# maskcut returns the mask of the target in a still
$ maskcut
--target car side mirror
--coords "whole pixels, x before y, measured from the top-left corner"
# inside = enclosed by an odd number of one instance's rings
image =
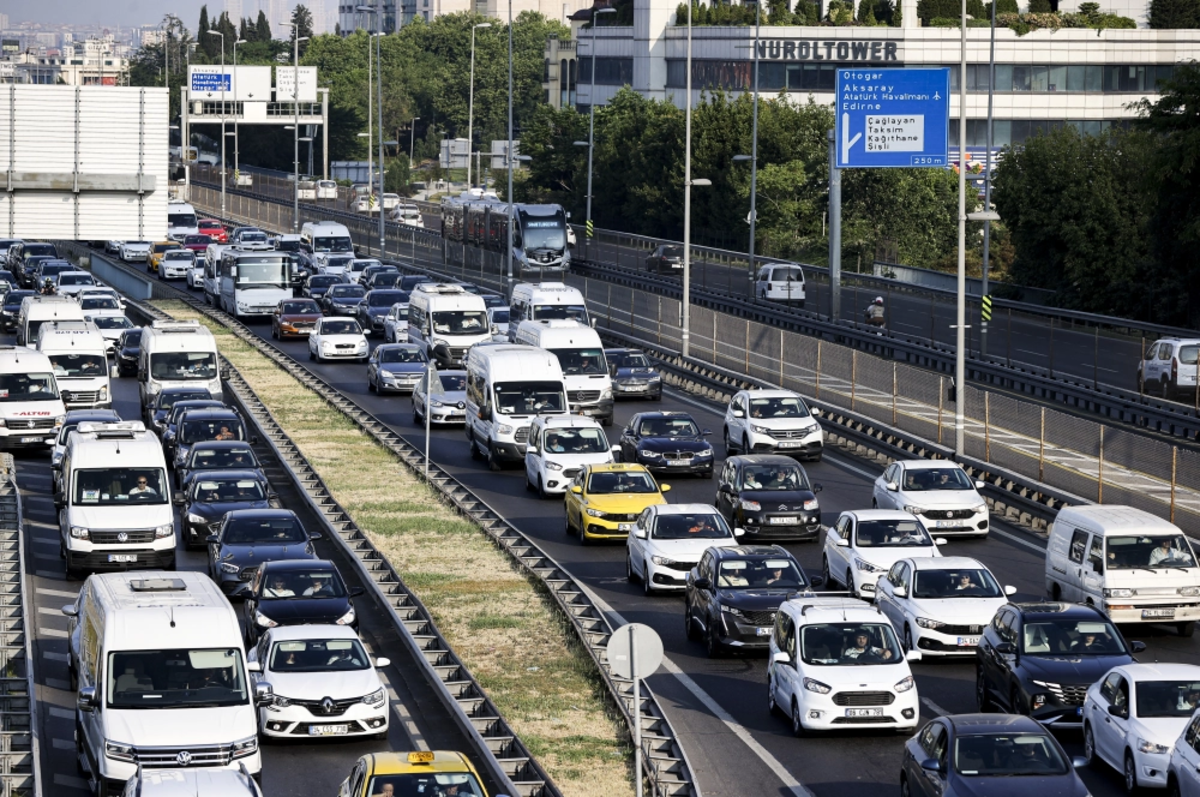
[[[377,668],[382,668],[390,666],[391,662],[389,658],[384,657],[380,657],[375,660],[374,665]]]
[[[820,483],[814,483],[812,486],[812,491],[814,494],[822,491],[824,486]]]
[[[735,409],[731,411],[734,418],[744,418],[744,412],[739,409]]]
[[[221,379],[228,379],[230,376],[230,368],[226,365],[222,365],[219,371]]]
[[[825,578],[821,575],[816,575],[809,578],[809,585],[815,587],[823,586],[825,583]]]
[[[980,480],[976,480],[974,483],[976,489],[981,490],[986,487],[986,483]]]
[[[907,652],[905,657],[906,661],[911,662],[918,662],[922,660],[923,656],[922,652],[918,650],[912,650]]]
[[[83,687],[79,689],[77,696],[77,706],[80,711],[87,713],[91,713],[98,705],[98,700],[95,687]]]
[[[740,537],[745,535],[745,529],[736,526],[733,530],[735,537]]]
[[[897,492],[899,488],[898,484],[895,482],[889,482],[885,485],[887,490],[893,492]]]
[[[1124,707],[1113,704],[1110,704],[1107,710],[1110,715],[1123,718],[1128,714]]]
[[[931,758],[922,761],[921,766],[922,770],[939,774],[943,772],[943,767],[939,760]]]
[[[711,430],[706,429],[701,432],[701,436],[711,436],[712,434]]]
[[[113,364],[109,369],[109,377],[114,379],[120,377],[120,373],[119,366]]]
[[[1076,769],[1084,768],[1088,766],[1088,759],[1080,756],[1072,757],[1072,767]]]
[[[78,617],[78,610],[76,604],[68,604],[61,607],[61,611],[64,616],[71,617]]]
[[[262,672],[262,668],[260,662],[254,660],[246,661],[246,668],[248,672]]]
[[[693,585],[696,589],[705,590],[710,590],[712,587],[711,581],[705,577],[699,577],[693,580]]]
[[[310,541],[314,541],[322,539],[322,534],[315,532],[308,534],[308,538]]]
[[[1130,647],[1133,653],[1140,653],[1144,652],[1147,648],[1145,643],[1140,641],[1130,641]]]
[[[272,684],[261,681],[254,684],[254,702],[257,707],[264,707],[272,703],[274,698]]]
[[[947,545],[949,541],[945,538],[935,538],[933,541],[935,545],[940,546]]]
[[[209,544],[216,544],[220,541],[218,535],[213,534],[206,536],[205,542]]]
[[[175,491],[173,494],[173,502],[177,505],[183,505],[186,501],[186,494],[182,491]]]
[[[574,494],[582,494],[582,487],[578,485],[572,485],[570,491]]]
[[[539,449],[536,446],[530,445],[527,448],[526,453],[535,455],[539,453]]]
[[[789,654],[785,651],[777,651],[771,658],[771,664],[790,664],[791,660]]]
[[[893,588],[892,593],[894,597],[903,598],[907,596],[907,589],[902,586],[897,586]]]
[[[253,445],[257,445],[259,442],[259,438],[256,436],[251,436],[249,439],[250,444]]]
[[[1010,585],[1004,585],[1004,592],[1006,596],[1014,595],[1017,591],[1017,587]]]
[[[591,319],[590,320],[590,327],[595,328],[597,320],[597,319],[593,318]]]
[[[671,486],[668,484],[660,484],[660,492],[665,493],[671,491]]]
[[[361,587],[351,587],[348,591],[349,597],[358,597],[365,594],[365,589]]]
[[[252,590],[249,584],[242,584],[231,593],[231,597],[246,599],[250,598],[253,594]]]
[[[479,409],[478,413],[478,417],[482,420],[491,420],[492,416],[492,412],[490,406],[484,406]]]
[[[814,416],[819,416],[823,413],[819,408],[811,406],[809,407],[810,413]]]
[[[646,529],[638,527],[633,532],[635,537],[639,539],[647,539],[647,533]]]
[[[849,540],[845,538],[838,538],[836,542],[837,547],[849,547]]]
[[[995,645],[995,651],[1000,654],[1009,655],[1015,654],[1016,650],[1012,643],[1005,641],[1006,642],[1001,642]]]

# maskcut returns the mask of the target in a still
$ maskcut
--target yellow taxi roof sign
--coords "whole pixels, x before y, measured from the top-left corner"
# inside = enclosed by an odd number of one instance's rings
[[[431,751],[416,751],[408,753],[407,759],[410,764],[423,764],[432,763],[435,759],[435,753]]]

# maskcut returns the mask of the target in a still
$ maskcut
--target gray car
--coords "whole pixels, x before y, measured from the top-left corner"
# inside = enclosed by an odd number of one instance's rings
[[[379,393],[394,392],[412,392],[417,384],[423,380],[428,359],[422,348],[416,344],[402,343],[378,345],[369,357],[367,375],[368,389]]]
[[[429,407],[429,421],[431,425],[450,424],[464,424],[466,420],[466,370],[439,370],[432,364],[426,367],[431,371],[430,378],[431,385]],[[412,395],[414,423],[424,426],[426,409],[425,380],[423,377],[414,388]]]

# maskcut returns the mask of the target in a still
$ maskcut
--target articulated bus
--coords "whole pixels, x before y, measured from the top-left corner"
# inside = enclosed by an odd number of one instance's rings
[[[568,215],[560,205],[515,204],[512,209],[515,220],[512,231],[514,277],[525,279],[562,278],[570,268],[570,250],[568,244]],[[484,194],[476,190],[442,202],[442,234],[446,240],[502,253],[506,252],[508,244],[509,205],[492,194]]]
[[[250,317],[262,318],[270,316],[280,301],[292,297],[290,256],[284,252],[248,252],[231,248],[221,252],[220,275],[220,308],[238,319]]]

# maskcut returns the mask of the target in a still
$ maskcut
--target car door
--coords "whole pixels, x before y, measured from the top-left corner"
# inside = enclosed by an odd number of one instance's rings
[[[1099,534],[1092,534],[1090,541],[1087,559],[1081,570],[1081,600],[1086,601],[1090,596],[1097,603],[1101,603],[1104,578],[1105,561],[1104,556],[1104,538]]]
[[[906,564],[902,561],[894,563],[886,575],[877,582],[874,603],[883,613],[897,632],[902,628],[900,615],[898,609],[897,600],[894,591],[900,582],[900,574]]]
[[[368,363],[367,379],[369,383],[374,383],[378,377],[380,354],[380,349],[376,348],[371,354]]]
[[[1001,608],[996,614],[982,636],[977,650],[978,674],[986,693],[986,700],[1006,704],[1008,692],[1008,673],[1003,654],[996,647],[1010,638],[1009,628],[1012,621],[1012,612]],[[984,710],[985,706],[980,704],[979,709]]]
[[[741,443],[745,430],[747,403],[745,393],[737,393],[731,401],[727,410],[725,423],[728,430],[728,438],[735,447]]]
[[[1119,672],[1114,672],[1104,681],[1108,693],[1107,704],[1102,706],[1105,713],[1103,720],[1095,722],[1093,731],[1097,750],[1110,765],[1119,770],[1123,767],[1123,761],[1126,738],[1131,723],[1130,684],[1127,678]]]
[[[829,575],[835,578],[843,572],[841,568],[843,560],[839,541],[843,539],[843,535],[848,525],[848,515],[841,515],[835,523],[828,527],[825,537],[823,554]]]
[[[930,759],[939,761],[941,772],[925,769],[920,761],[915,769],[916,791],[923,797],[941,797],[945,790],[948,737],[946,726],[939,720],[930,723],[922,733],[919,743],[923,753]]]
[[[634,531],[628,535],[629,556],[633,571],[641,578],[646,578],[647,574],[644,567],[646,552],[651,525],[650,511],[647,507],[639,516],[635,524]],[[639,536],[639,532],[643,533],[645,537]]]
[[[1146,352],[1142,361],[1142,379],[1145,384],[1149,384],[1157,381],[1157,352],[1160,344],[1156,342],[1150,346]]]
[[[259,567],[256,571],[251,581],[249,593],[244,600],[245,625],[247,632],[247,638],[251,640],[255,639],[255,616],[261,595],[261,589],[263,568]]]
[[[874,487],[874,499],[877,507],[881,509],[897,508],[897,493],[887,489],[887,485],[893,482],[899,484],[902,474],[902,468],[899,463],[892,463],[885,471],[882,477],[876,480]]]
[[[769,664],[768,677],[775,696],[775,702],[786,713],[790,714],[792,701],[799,683],[797,631],[793,618],[785,611],[778,611],[774,631],[777,650],[788,654],[788,662],[773,662]]]
[[[1083,598],[1081,586],[1085,555],[1088,544],[1088,532],[1081,529],[1075,529],[1072,534],[1068,550],[1068,559],[1067,572],[1064,578],[1063,599],[1069,602],[1078,602]]]
[[[735,505],[737,498],[737,485],[739,481],[739,470],[733,462],[727,461],[720,472],[715,500],[715,505],[722,516],[732,523]]]
[[[690,615],[696,623],[703,623],[703,630],[707,633],[712,612],[717,584],[716,576],[715,558],[710,550],[704,553],[697,567],[697,576],[701,579],[708,579],[708,588],[702,588],[693,584],[685,597],[689,604]]]
[[[1174,766],[1174,770],[1182,797],[1200,797],[1200,715],[1192,719],[1184,732],[1182,740],[1175,745],[1171,759]]]
[[[544,428],[539,424],[535,422],[531,428],[531,433],[524,462],[524,466],[529,484],[536,485],[541,474],[544,455]]]
[[[620,440],[622,462],[637,463],[636,453],[637,441],[635,434],[635,430],[641,416],[635,415],[630,421],[623,431]]]

